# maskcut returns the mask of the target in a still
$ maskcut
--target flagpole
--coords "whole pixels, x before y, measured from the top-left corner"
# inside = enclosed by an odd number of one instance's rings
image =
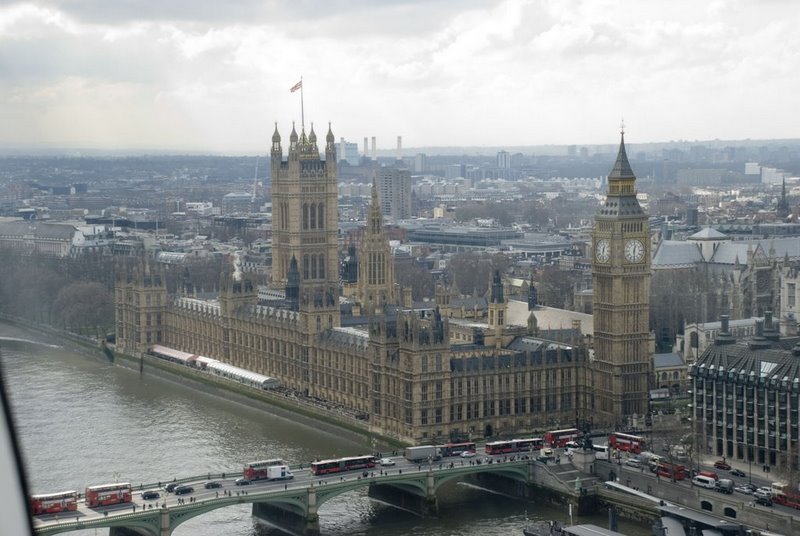
[[[303,92],[302,75],[300,81],[301,101],[301,127],[304,131],[304,109],[303,96]]]

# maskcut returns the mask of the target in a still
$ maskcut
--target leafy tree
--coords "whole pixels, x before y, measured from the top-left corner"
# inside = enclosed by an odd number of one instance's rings
[[[54,313],[63,326],[74,331],[83,332],[87,330],[94,330],[94,334],[98,336],[113,326],[114,313],[112,296],[101,283],[75,282],[67,285],[59,291],[53,306]]]
[[[487,292],[492,274],[496,271],[505,273],[511,262],[507,255],[470,252],[454,255],[448,264],[447,271],[450,281],[455,281],[460,293],[469,295],[476,291],[481,296]]]

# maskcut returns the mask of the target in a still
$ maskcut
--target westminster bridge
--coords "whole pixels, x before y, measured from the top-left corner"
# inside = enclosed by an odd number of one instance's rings
[[[526,457],[487,456],[483,458],[416,464],[397,457],[395,466],[317,476],[309,474],[308,468],[294,467],[295,478],[287,481],[257,480],[246,486],[237,486],[234,479],[242,473],[209,474],[179,479],[174,482],[194,487],[194,493],[178,496],[162,491],[162,483],[135,486],[134,502],[89,509],[80,501],[78,511],[34,517],[35,533],[42,536],[94,528],[110,528],[109,536],[169,536],[183,522],[216,509],[252,502],[254,515],[275,525],[311,536],[320,534],[318,508],[331,498],[367,486],[369,496],[422,516],[437,515],[439,490],[446,482],[471,478],[499,484],[502,491],[514,496],[528,497],[534,484],[565,501],[578,499],[581,487],[592,486],[595,479],[582,475],[566,465],[561,466],[534,461]],[[141,501],[141,492],[154,489],[162,495],[157,500]],[[209,479],[223,484],[221,488],[206,489],[204,485]]]

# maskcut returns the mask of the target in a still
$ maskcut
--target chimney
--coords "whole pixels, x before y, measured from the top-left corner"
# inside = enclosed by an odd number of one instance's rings
[[[374,135],[371,139],[372,156],[372,160],[375,161],[377,160],[376,149],[376,138]]]
[[[730,335],[729,328],[729,315],[720,315],[721,324],[721,328],[714,341],[714,345],[720,345],[731,344],[735,343],[735,338]]]
[[[397,153],[396,157],[397,161],[402,160],[402,136],[397,136]]]

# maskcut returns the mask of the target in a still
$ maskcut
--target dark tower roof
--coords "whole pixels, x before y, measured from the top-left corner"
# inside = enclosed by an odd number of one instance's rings
[[[640,219],[645,216],[636,196],[635,182],[636,178],[633,172],[627,157],[624,141],[624,132],[621,132],[621,139],[617,158],[607,181],[608,187],[606,201],[597,214],[598,219]]]
[[[609,180],[620,179],[635,179],[635,176],[629,163],[624,142],[624,130],[621,134],[621,140],[616,161],[613,168],[608,177]]]

